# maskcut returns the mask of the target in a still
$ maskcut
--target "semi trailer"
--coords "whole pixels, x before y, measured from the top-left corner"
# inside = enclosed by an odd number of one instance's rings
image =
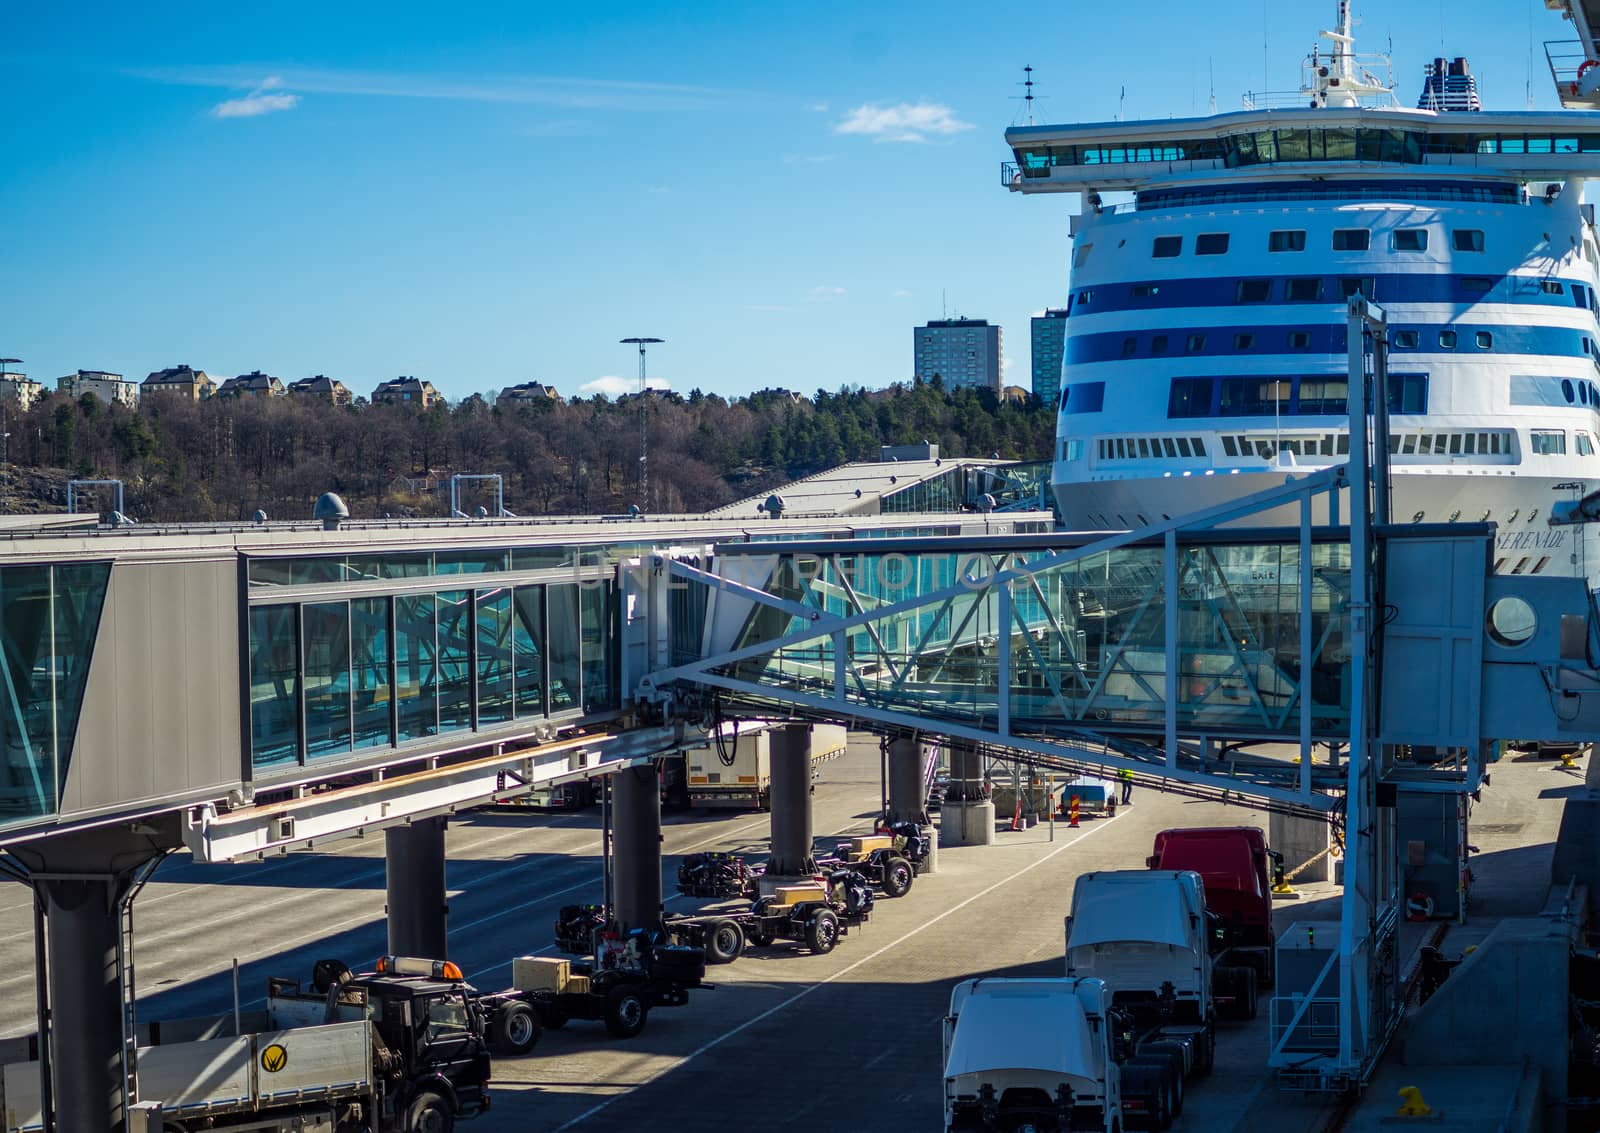
[[[1253,827],[1168,829],[1157,834],[1146,864],[1151,870],[1194,871],[1203,879],[1206,905],[1220,920],[1219,930],[1210,943],[1217,967],[1252,972],[1253,980],[1239,974],[1237,995],[1248,994],[1253,1002],[1256,988],[1271,988],[1275,981],[1276,938],[1273,927],[1272,886],[1283,877],[1283,856],[1268,848],[1264,831]]]

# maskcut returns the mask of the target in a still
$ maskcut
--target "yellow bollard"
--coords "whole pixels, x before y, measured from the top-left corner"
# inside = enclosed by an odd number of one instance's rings
[[[1428,1116],[1433,1112],[1423,1099],[1420,1089],[1415,1086],[1407,1086],[1401,1088],[1398,1093],[1402,1103],[1397,1112],[1398,1116],[1417,1117]]]
[[[1560,756],[1560,762],[1559,767],[1563,770],[1574,770],[1577,766],[1572,752],[1563,751]]]

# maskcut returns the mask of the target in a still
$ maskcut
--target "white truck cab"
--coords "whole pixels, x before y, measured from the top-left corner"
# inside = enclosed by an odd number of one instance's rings
[[[1070,1129],[1120,1133],[1122,1126],[1121,1078],[1108,988],[1099,979],[1026,979],[988,978],[963,981],[953,989],[949,1013],[944,1022],[944,1107],[947,1132],[1030,1128],[1038,1133],[1065,1133]]]

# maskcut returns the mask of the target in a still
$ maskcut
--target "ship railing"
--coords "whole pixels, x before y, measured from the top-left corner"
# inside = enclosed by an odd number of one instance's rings
[[[1600,90],[1590,94],[1581,94],[1579,88],[1579,78],[1589,60],[1587,51],[1580,40],[1563,40],[1559,41],[1544,41],[1544,47],[1548,65],[1558,96],[1565,108],[1600,108]]]

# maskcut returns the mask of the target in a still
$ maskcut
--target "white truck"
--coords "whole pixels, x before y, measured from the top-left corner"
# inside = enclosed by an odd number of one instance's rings
[[[771,725],[765,720],[723,724],[720,745],[714,737],[702,746],[686,749],[685,756],[688,795],[691,808],[731,808],[768,809],[771,783],[770,741]],[[820,724],[814,726],[812,736],[813,778],[818,763],[842,754],[846,748],[847,732],[843,726]]]
[[[1173,1117],[1182,1109],[1184,1076],[1209,1072],[1214,1064],[1217,1008],[1211,943],[1215,921],[1206,908],[1203,882],[1198,872],[1147,870],[1089,872],[1077,878],[1066,926],[1065,975],[1071,978],[1093,978],[1103,981],[1111,993],[1113,1006],[1127,1015],[1134,1027],[1134,1048],[1139,1056],[1167,1056],[1176,1074]]]
[[[949,1014],[944,1021],[944,1108],[946,1133],[1063,1133],[1094,1130],[1115,1133],[1144,1119],[1144,1128],[1164,1129],[1170,1121],[1170,1084],[1166,1066],[1131,1057],[1128,1020],[1113,1007],[1111,990],[1101,980],[984,978],[964,981],[953,989]]]
[[[305,996],[293,982],[272,980],[266,1010],[243,1013],[237,1033],[234,1018],[172,1022],[147,1028],[136,1057],[139,1102],[161,1105],[152,1127],[169,1131],[206,1130],[271,1133],[448,1133],[457,1119],[475,1116],[488,1108],[490,1066],[479,1009],[457,979],[369,977],[324,996]],[[44,1130],[38,1061],[17,1061],[0,1068],[0,1103],[5,1133],[31,1133]]]

